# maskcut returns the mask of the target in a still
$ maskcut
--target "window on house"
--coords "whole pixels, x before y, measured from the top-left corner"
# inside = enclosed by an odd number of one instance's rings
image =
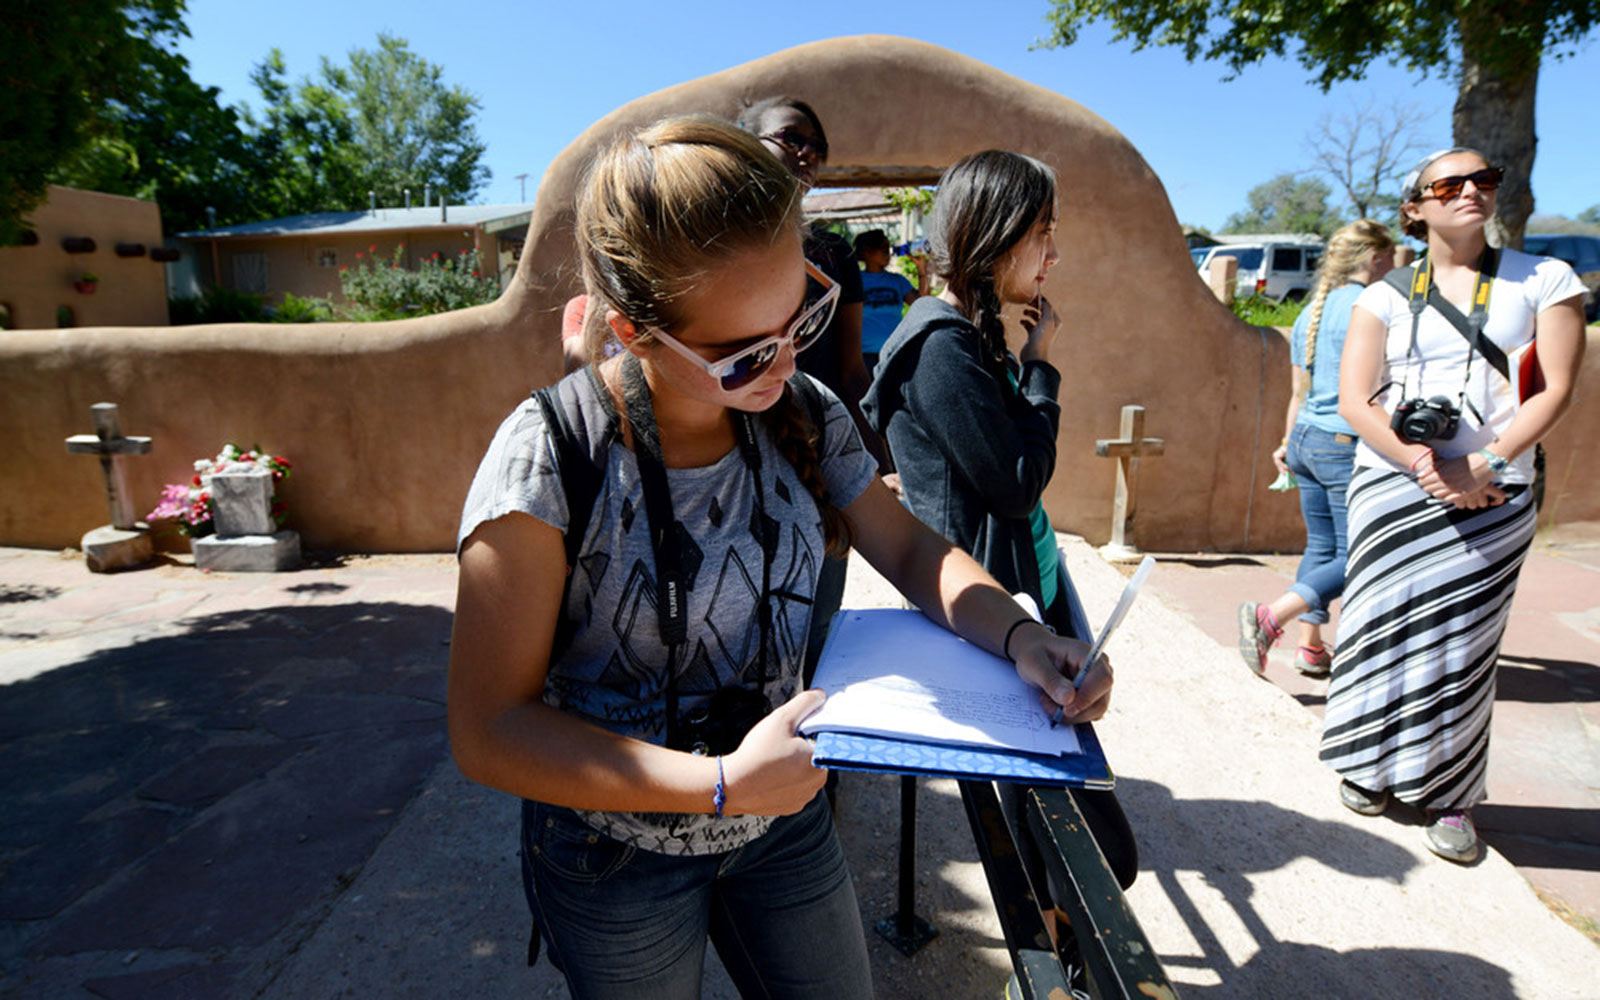
[[[235,290],[256,293],[266,293],[268,289],[268,272],[266,255],[262,253],[239,253],[232,256],[233,284]]]
[[[8,303],[0,302],[0,330],[7,330],[12,329],[14,325],[11,306]]]
[[[337,267],[338,263],[338,253],[336,249],[332,248],[323,248],[316,251],[316,261],[318,267],[329,268]]]
[[[76,321],[74,312],[71,306],[65,305],[58,305],[56,312],[56,326],[59,328],[71,328],[76,326]]]

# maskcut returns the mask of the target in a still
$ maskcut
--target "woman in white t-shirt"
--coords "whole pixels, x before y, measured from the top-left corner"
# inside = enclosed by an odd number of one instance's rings
[[[1483,800],[1496,659],[1521,564],[1534,534],[1533,449],[1569,407],[1583,351],[1582,286],[1567,264],[1510,250],[1490,251],[1484,229],[1503,173],[1473,149],[1441,150],[1423,159],[1404,181],[1402,210],[1406,234],[1428,241],[1428,254],[1399,286],[1382,281],[1369,286],[1356,301],[1342,356],[1339,411],[1360,437],[1349,494],[1349,551],[1345,592],[1320,757],[1341,774],[1340,799],[1358,814],[1377,815],[1393,797],[1425,810],[1425,843],[1437,855],[1466,864],[1477,857],[1479,845],[1467,810]],[[1507,379],[1427,297],[1431,288],[1509,359]],[[1544,385],[1518,402],[1517,373],[1525,351],[1535,344]]]

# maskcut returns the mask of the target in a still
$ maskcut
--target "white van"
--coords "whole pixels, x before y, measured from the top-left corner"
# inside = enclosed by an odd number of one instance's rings
[[[1325,245],[1319,238],[1312,236],[1271,236],[1254,237],[1221,237],[1225,242],[1205,249],[1203,255],[1191,250],[1198,262],[1198,271],[1203,281],[1209,277],[1211,261],[1220,256],[1232,256],[1238,260],[1236,297],[1259,295],[1281,302],[1301,300],[1310,294],[1314,286],[1316,273]]]

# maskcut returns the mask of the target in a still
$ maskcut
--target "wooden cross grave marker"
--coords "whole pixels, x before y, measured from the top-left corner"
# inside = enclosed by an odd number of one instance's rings
[[[1133,543],[1138,476],[1141,457],[1163,455],[1164,439],[1144,437],[1145,410],[1142,406],[1128,405],[1121,408],[1120,438],[1096,440],[1096,456],[1117,458],[1117,476],[1110,542],[1099,550],[1101,556],[1111,562],[1137,561],[1142,555]]]

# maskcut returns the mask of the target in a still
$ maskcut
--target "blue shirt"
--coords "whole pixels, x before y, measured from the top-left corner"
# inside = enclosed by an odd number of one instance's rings
[[[902,318],[905,295],[916,290],[904,276],[891,271],[875,272],[864,271],[861,276],[864,296],[862,327],[862,349],[864,354],[873,355],[880,353],[883,346]]]
[[[1299,410],[1297,422],[1304,422],[1329,433],[1355,436],[1354,429],[1338,414],[1340,361],[1353,307],[1364,286],[1353,282],[1329,292],[1322,310],[1314,356],[1310,368],[1310,386]],[[1309,307],[1301,312],[1295,323],[1291,339],[1291,361],[1296,367],[1306,368],[1305,350],[1311,312]]]

